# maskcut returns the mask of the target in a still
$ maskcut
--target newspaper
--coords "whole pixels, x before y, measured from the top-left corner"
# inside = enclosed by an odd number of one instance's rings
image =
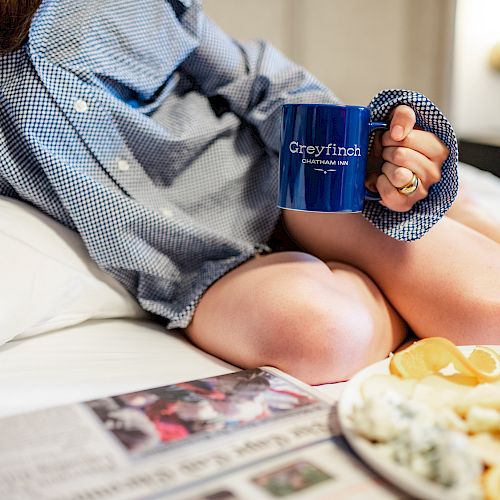
[[[156,388],[0,419],[0,499],[105,500],[155,498],[194,499],[277,498],[293,494],[294,498],[394,498],[399,497],[359,463],[343,443],[335,418],[335,408],[322,393],[274,369],[265,368],[240,371],[224,375]]]

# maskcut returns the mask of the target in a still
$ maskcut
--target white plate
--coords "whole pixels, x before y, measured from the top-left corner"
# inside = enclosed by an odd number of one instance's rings
[[[381,374],[389,374],[389,357],[364,369],[354,376],[347,384],[338,405],[338,416],[342,431],[346,439],[359,456],[363,460],[375,471],[402,490],[415,497],[427,500],[442,500],[448,498],[453,498],[453,490],[446,488],[422,478],[406,468],[394,462],[381,454],[373,443],[358,434],[353,428],[350,417],[354,406],[361,404],[363,401],[360,390],[362,383],[371,376]],[[463,346],[459,349],[467,356],[475,346]],[[488,346],[496,351],[500,353],[500,346]]]

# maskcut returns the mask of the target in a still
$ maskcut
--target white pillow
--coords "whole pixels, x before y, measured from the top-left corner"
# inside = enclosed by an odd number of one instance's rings
[[[118,281],[98,268],[90,258],[79,235],[29,205],[16,200],[0,196],[0,345],[14,338],[23,338],[76,324],[92,318],[137,318],[147,316],[137,302]]]

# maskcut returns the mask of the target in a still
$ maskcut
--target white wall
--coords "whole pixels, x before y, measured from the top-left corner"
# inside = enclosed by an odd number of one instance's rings
[[[292,22],[294,0],[204,0],[203,4],[205,12],[221,26],[230,35],[242,41],[258,38],[266,39],[290,57],[291,56],[290,29]]]
[[[494,71],[488,67],[488,59],[490,48],[500,41],[500,0],[458,0],[456,20],[452,102],[452,119],[459,135],[464,136],[482,136],[486,138],[490,136],[496,136],[496,141],[500,140],[500,73]]]
[[[417,90],[429,96],[446,112],[448,106],[454,0],[205,0],[205,10],[226,31],[236,38],[243,40],[259,37],[269,40],[291,58],[306,67],[325,83],[345,102],[353,104],[367,104],[372,96],[384,88],[407,88]]]

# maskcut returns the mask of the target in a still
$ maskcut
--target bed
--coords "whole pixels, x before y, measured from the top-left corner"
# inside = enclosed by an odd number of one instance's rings
[[[166,331],[164,327],[148,319],[133,300],[119,284],[100,271],[90,260],[78,236],[19,202],[3,199],[0,203],[0,265],[3,278],[0,284],[0,344],[0,417],[37,409],[231,372],[237,368],[197,349],[178,331]],[[500,221],[500,178],[466,165],[460,165],[461,180],[481,205]],[[344,384],[330,384],[319,387],[336,399],[340,394]]]

